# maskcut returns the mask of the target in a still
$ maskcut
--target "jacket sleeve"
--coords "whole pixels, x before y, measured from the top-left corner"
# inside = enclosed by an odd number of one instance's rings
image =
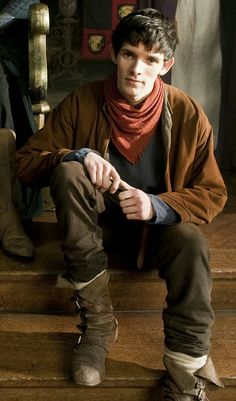
[[[182,169],[176,167],[176,171],[170,167],[170,187],[167,192],[160,194],[160,198],[175,210],[179,214],[181,222],[191,222],[197,224],[209,223],[223,208],[227,199],[227,193],[226,188],[214,155],[213,134],[212,129],[208,121],[204,118],[200,129],[196,128],[199,131],[197,135],[196,145],[190,145],[192,138],[187,142],[182,147],[186,147],[185,159],[183,155],[181,165]],[[176,159],[178,159],[178,152],[175,148]],[[178,164],[173,163],[174,167]]]
[[[35,134],[27,141],[25,145],[16,152],[16,170],[19,181],[23,184],[31,186],[46,186],[49,182],[50,176],[54,169],[61,161],[63,157],[73,149],[74,141],[74,133],[76,130],[75,121],[79,111],[78,99],[72,94],[68,96],[51,112],[46,120],[44,127]]]

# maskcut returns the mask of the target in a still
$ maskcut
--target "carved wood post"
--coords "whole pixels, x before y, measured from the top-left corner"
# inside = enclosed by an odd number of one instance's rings
[[[47,84],[48,86],[47,65],[46,40],[46,36],[49,32],[49,13],[48,6],[44,4],[34,4],[30,6],[29,15],[29,89],[32,105],[32,107],[37,127],[39,130],[44,125],[45,113],[49,112],[50,108],[47,101]]]

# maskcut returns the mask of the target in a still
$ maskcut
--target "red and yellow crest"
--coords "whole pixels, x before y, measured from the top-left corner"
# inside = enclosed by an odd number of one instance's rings
[[[92,53],[97,53],[101,52],[105,45],[106,39],[105,40],[105,35],[99,34],[90,34],[88,38],[88,46]]]

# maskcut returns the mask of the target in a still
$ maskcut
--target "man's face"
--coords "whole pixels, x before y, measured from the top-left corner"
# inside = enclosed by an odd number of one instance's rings
[[[167,61],[164,61],[164,54],[154,50],[147,50],[141,41],[138,46],[133,46],[126,41],[121,48],[117,56],[116,57],[112,48],[111,55],[113,61],[117,66],[117,85],[120,92],[123,96],[130,104],[135,105],[143,101],[152,91],[156,79],[158,75],[163,75],[170,69],[174,62],[173,58]]]

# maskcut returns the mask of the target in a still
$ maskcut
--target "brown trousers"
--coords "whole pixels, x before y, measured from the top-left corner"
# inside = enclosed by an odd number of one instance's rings
[[[206,239],[195,225],[190,223],[180,223],[172,225],[150,225],[144,264],[145,268],[157,268],[161,278],[165,280],[168,292],[166,299],[166,307],[163,312],[164,329],[166,346],[174,351],[181,352],[194,356],[200,356],[208,353],[210,348],[211,328],[214,321],[214,314],[210,304],[212,283],[209,261],[209,253]],[[108,261],[106,250],[110,247],[110,249],[120,250],[131,265],[137,256],[143,224],[144,223],[127,221],[121,210],[116,196],[98,193],[91,183],[82,164],[74,161],[62,163],[56,168],[51,181],[51,192],[56,208],[57,217],[63,237],[62,249],[64,253],[68,269],[68,276],[74,281],[85,282],[90,280],[106,268]]]

